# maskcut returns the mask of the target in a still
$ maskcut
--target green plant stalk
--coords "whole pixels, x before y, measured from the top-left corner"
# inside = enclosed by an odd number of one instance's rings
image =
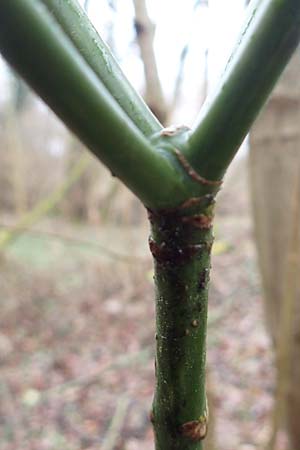
[[[149,208],[158,209],[177,206],[192,196],[202,195],[204,189],[196,187],[195,177],[188,177],[180,162],[174,156],[174,146],[170,151],[167,134],[156,140],[151,136],[150,143],[114,99],[82,56],[45,5],[39,0],[11,0],[0,5],[0,49],[6,58],[58,115],[108,168],[126,184]],[[226,82],[208,107],[204,108],[203,119],[193,133],[185,133],[190,139],[182,145],[177,140],[176,149],[180,149],[193,171],[211,180],[220,179],[237,149],[237,145],[254,118],[254,109],[260,107],[264,97],[261,92],[269,91],[278,73],[282,69],[300,37],[300,4],[294,0],[263,0],[255,12],[228,68]],[[249,104],[249,99],[257,97],[261,100]],[[256,74],[261,71],[264,75],[264,81]],[[268,55],[270,64],[264,64]]]
[[[69,38],[67,28],[59,26],[40,0],[11,0],[1,4],[0,17],[0,48],[6,58],[92,151],[151,209],[149,213],[152,226],[150,246],[155,262],[157,333],[156,368],[156,385],[152,416],[155,432],[156,450],[200,450],[207,427],[207,415],[205,389],[205,352],[207,301],[207,286],[210,264],[212,209],[212,197],[218,186],[211,181],[221,179],[238,146],[274,83],[300,39],[300,0],[260,0],[252,10],[253,15],[226,71],[222,86],[204,109],[194,132],[164,130],[147,140],[112,97],[91,68],[88,58],[82,56]]]
[[[162,126],[136,91],[129,82],[106,44],[101,38],[89,20],[85,12],[76,0],[70,0],[67,2],[59,0],[43,0],[43,2],[49,9],[85,60],[97,75],[114,98],[144,135],[148,136],[161,130]]]
[[[221,79],[219,86],[208,99],[202,109],[196,127],[191,135],[185,156],[196,171],[205,177],[215,180],[222,178],[226,169],[231,161],[268,96],[300,40],[300,5],[299,0],[254,0],[249,7],[249,14],[242,34]]]
[[[192,209],[183,207],[170,211],[149,211],[151,226],[150,248],[155,262],[156,308],[156,386],[151,417],[155,431],[156,450],[200,450],[207,431],[208,423],[208,412],[205,389],[205,366],[208,286],[210,267],[210,255],[212,244],[212,227],[213,199],[204,197],[202,206]]]
[[[168,153],[163,150],[157,152],[107,91],[90,66],[86,63],[45,6],[38,0],[11,0],[1,4],[0,15],[0,49],[7,60],[25,79],[63,121],[99,159],[137,195],[147,206],[163,208],[170,203],[170,199],[180,204],[189,194],[189,186],[184,177],[179,175]],[[153,189],[160,184],[163,179],[164,189]]]

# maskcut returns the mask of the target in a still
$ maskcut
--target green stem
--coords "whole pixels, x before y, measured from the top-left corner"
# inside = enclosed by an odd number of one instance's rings
[[[226,68],[218,88],[205,104],[201,112],[197,125],[189,140],[189,146],[184,154],[194,169],[209,179],[221,179],[226,169],[240,145],[278,78],[299,42],[300,38],[300,0],[257,0],[251,3],[249,15],[245,28],[234,52]]]
[[[129,82],[111,52],[109,48],[101,38],[91,23],[84,11],[76,0],[63,1],[59,0],[43,0],[43,2],[49,9],[85,60],[97,75],[114,98],[144,135],[148,136],[163,129],[159,122],[136,91]]]
[[[64,122],[91,150],[100,160],[135,193],[147,206],[160,207],[170,204],[170,199],[177,203],[187,197],[188,187],[179,176],[176,168],[165,151],[156,151],[153,147],[110,95],[92,69],[86,63],[45,6],[38,0],[12,0],[1,3],[0,18],[0,49],[7,60],[18,71]],[[163,179],[165,189],[154,189],[160,184]]]
[[[89,25],[82,14],[77,18],[83,20],[80,40],[71,35],[78,30],[71,23],[75,19],[70,10],[65,18],[57,19],[60,10],[55,13],[55,18],[50,13],[51,0],[11,0],[1,2],[0,17],[0,48],[6,58],[85,144],[148,206],[152,228],[150,246],[155,262],[157,334],[156,363],[156,387],[153,405],[153,420],[157,450],[201,450],[207,427],[207,414],[205,388],[205,353],[208,283],[212,237],[212,198],[219,187],[219,182],[229,163],[280,73],[300,40],[300,0],[260,0],[255,3],[243,36],[225,72],[222,84],[211,101],[205,106],[195,130],[192,134],[184,128],[161,130],[149,118],[143,109],[141,123],[120,98],[127,93],[122,80],[117,88],[116,79],[109,86],[108,71],[112,60],[102,44],[94,47],[88,41],[94,34],[84,37],[82,33]],[[95,63],[99,51],[103,56],[98,68]],[[60,0],[60,8],[76,4]],[[152,135],[152,128],[145,128],[144,118],[157,132]],[[81,38],[84,43],[81,50]]]
[[[200,450],[207,430],[208,414],[205,390],[205,364],[208,285],[210,265],[210,252],[212,244],[212,233],[211,229],[213,206],[212,200],[204,197],[202,207],[191,210],[182,207],[172,211],[149,212],[152,229],[150,240],[150,246],[155,262],[156,306],[156,387],[153,405],[152,417],[155,434],[156,450]]]

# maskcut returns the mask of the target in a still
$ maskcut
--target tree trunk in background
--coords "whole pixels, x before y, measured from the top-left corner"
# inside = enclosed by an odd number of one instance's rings
[[[253,127],[250,138],[250,179],[256,238],[259,263],[262,276],[267,327],[277,350],[280,337],[280,321],[283,315],[283,309],[287,292],[286,288],[288,251],[295,218],[293,207],[293,197],[299,174],[300,160],[300,56],[299,49],[283,75],[267,105]],[[300,410],[300,392],[299,388],[300,372],[300,292],[297,286],[296,306],[293,315],[291,348],[287,350],[289,354],[289,367],[287,387],[285,394],[285,407],[288,431],[292,450],[300,450],[300,428],[299,424]]]
[[[135,27],[137,41],[139,46],[141,59],[144,67],[145,83],[145,100],[149,107],[163,125],[165,124],[169,113],[167,104],[163,92],[159,77],[155,53],[153,45],[155,30],[155,26],[151,21],[149,17],[145,0],[133,0],[135,15],[135,19],[134,23]]]

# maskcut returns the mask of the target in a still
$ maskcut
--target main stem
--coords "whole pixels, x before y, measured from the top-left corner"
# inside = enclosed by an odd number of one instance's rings
[[[209,194],[197,200],[197,207],[193,206],[194,198],[175,210],[161,211],[149,211],[151,226],[150,247],[155,263],[156,309],[156,386],[151,417],[155,431],[156,450],[200,450],[207,431],[208,415],[205,387],[206,336],[208,286],[210,266],[210,253],[213,239],[212,230],[213,199]]]

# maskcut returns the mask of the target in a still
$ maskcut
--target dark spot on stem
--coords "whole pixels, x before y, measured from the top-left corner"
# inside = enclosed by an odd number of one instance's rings
[[[184,437],[188,438],[193,441],[196,442],[201,440],[204,439],[207,433],[207,425],[206,421],[199,420],[195,420],[193,421],[187,422],[180,427],[180,432]]]
[[[196,310],[197,311],[200,313],[203,311],[203,301],[202,303],[201,301],[197,303]]]
[[[182,217],[182,221],[197,228],[207,230],[211,228],[212,224],[213,216],[211,216],[203,214],[199,214],[199,215],[188,216]]]
[[[205,289],[206,286],[209,280],[209,270],[208,268],[204,268],[200,273],[198,285],[199,289],[201,290]]]
[[[214,199],[215,195],[215,193],[213,194],[208,194],[198,197],[192,197],[184,202],[178,207],[181,209],[187,209],[196,206],[200,206],[207,205],[205,206],[213,205],[215,201]]]
[[[150,236],[149,243],[150,251],[157,262],[163,264],[173,264],[175,265],[183,263],[187,261],[203,250],[203,244],[191,244],[183,246],[177,246],[167,245],[166,241],[159,244]]]
[[[149,418],[151,423],[154,424],[155,420],[154,417],[154,413],[152,409],[149,414]]]

